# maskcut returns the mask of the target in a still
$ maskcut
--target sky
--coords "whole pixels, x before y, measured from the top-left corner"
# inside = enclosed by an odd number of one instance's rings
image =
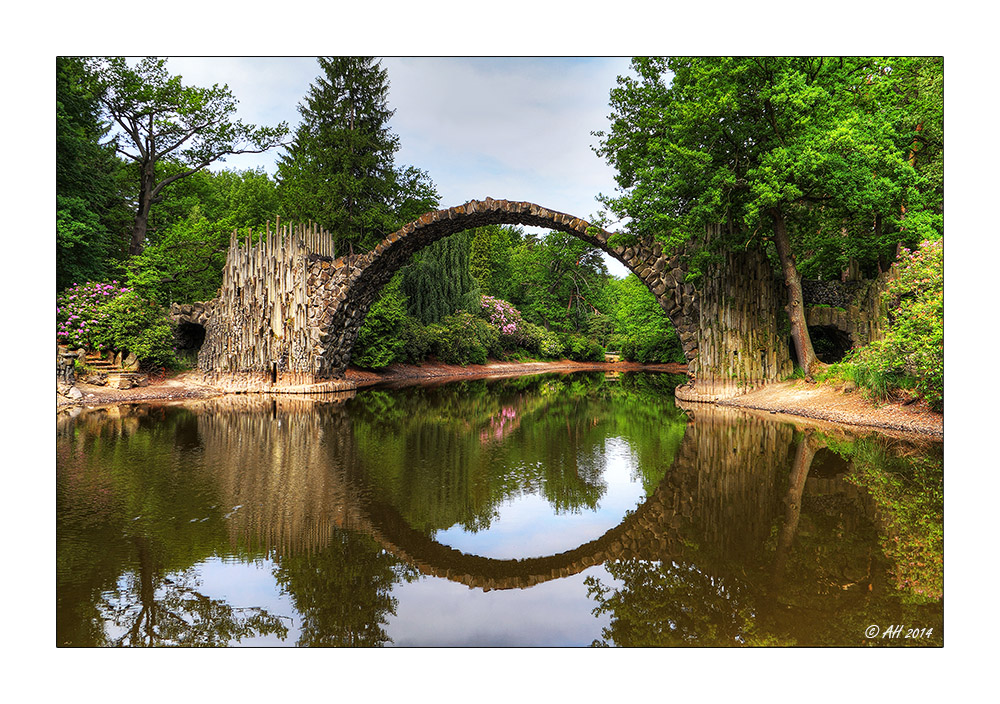
[[[414,166],[427,172],[440,192],[442,208],[486,198],[528,201],[591,221],[602,209],[595,197],[615,193],[614,170],[591,148],[599,143],[593,132],[608,128],[609,96],[618,76],[630,73],[629,58],[419,58],[389,57],[381,59],[390,79],[389,106],[396,111],[389,125],[401,141],[396,164]],[[219,58],[169,57],[166,68],[189,85],[227,84],[239,103],[238,117],[251,124],[272,126],[284,120],[293,131],[299,122],[298,106],[321,71],[314,58]],[[234,155],[213,168],[263,168],[273,175],[280,148],[261,154]],[[626,269],[616,261],[606,257],[611,272],[624,277]]]

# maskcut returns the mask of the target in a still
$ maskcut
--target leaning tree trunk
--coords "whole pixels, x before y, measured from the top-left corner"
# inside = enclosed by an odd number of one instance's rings
[[[774,208],[769,212],[774,222],[774,240],[779,258],[788,294],[788,303],[786,309],[790,322],[791,334],[797,359],[807,376],[811,374],[812,368],[818,361],[809,334],[805,316],[803,292],[800,277],[791,250],[790,242],[783,215],[778,209]]]

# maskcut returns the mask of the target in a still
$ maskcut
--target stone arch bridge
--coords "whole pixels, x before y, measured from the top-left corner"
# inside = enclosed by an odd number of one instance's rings
[[[631,246],[610,246],[612,234],[579,218],[527,202],[487,199],[428,213],[394,233],[365,254],[335,257],[331,235],[313,228],[283,226],[267,232],[255,243],[232,236],[219,295],[208,303],[171,307],[175,323],[204,327],[204,341],[198,354],[198,367],[208,382],[230,391],[315,392],[352,388],[343,378],[355,342],[368,311],[384,285],[419,250],[443,237],[476,227],[499,224],[537,226],[568,233],[608,253],[641,278],[678,330],[692,383],[678,394],[692,400],[710,400],[738,393],[792,372],[786,337],[779,331],[783,293],[762,253],[755,251],[730,256],[705,275],[698,287],[688,281],[684,253],[667,253],[659,242],[642,240]]]

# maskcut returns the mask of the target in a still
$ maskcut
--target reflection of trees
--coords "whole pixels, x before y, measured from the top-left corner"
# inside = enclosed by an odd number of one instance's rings
[[[810,431],[799,436],[794,457],[780,443],[758,447],[762,459],[745,479],[770,487],[763,495],[733,490],[727,474],[746,454],[726,452],[738,438],[727,424],[727,410],[695,409],[688,437],[671,472],[672,479],[696,488],[692,520],[683,521],[684,555],[606,563],[607,570],[621,585],[608,586],[590,577],[587,582],[595,613],[611,615],[611,622],[595,645],[725,645],[748,644],[863,645],[865,629],[873,623],[901,623],[934,628],[937,635],[928,642],[875,641],[875,645],[941,644],[943,621],[940,599],[914,600],[909,591],[900,589],[891,543],[882,540],[883,552],[871,549],[887,526],[903,523],[920,536],[900,540],[912,544],[932,543],[941,522],[918,529],[919,520],[907,523],[898,516],[940,516],[940,494],[934,495],[935,480],[941,477],[926,468],[935,462],[922,447],[900,451],[897,443],[878,436],[839,442]],[[737,516],[734,527],[759,525],[769,527],[763,532],[753,531],[755,548],[718,526]],[[903,490],[917,487],[922,476],[931,487],[919,499]],[[819,448],[832,444],[842,455],[855,457],[853,470],[830,451]],[[874,493],[859,492],[845,479],[878,487]],[[811,476],[810,468],[821,456],[825,467],[822,476]],[[878,498],[879,486],[898,502]],[[885,457],[888,452],[899,459],[895,465]],[[727,463],[727,454],[743,457]],[[879,475],[881,484],[868,475]]]
[[[288,630],[280,618],[259,607],[234,607],[220,599],[213,599],[198,591],[200,583],[192,569],[164,576],[147,541],[136,538],[138,561],[137,568],[122,575],[116,588],[104,594],[100,606],[104,616],[121,634],[108,637],[106,644],[118,646],[219,646],[241,641],[246,638],[275,634],[284,640]]]
[[[388,554],[370,537],[349,531],[334,530],[328,545],[316,555],[287,555],[280,558],[274,573],[280,585],[292,598],[301,619],[300,646],[380,646],[390,641],[383,627],[395,612],[398,600],[391,596],[392,587],[400,580],[412,581],[417,575],[416,571]]]
[[[534,493],[546,498],[558,514],[594,508],[607,489],[603,477],[606,460],[604,439],[620,436],[639,457],[643,483],[650,492],[670,462],[681,440],[686,417],[673,406],[670,396],[661,389],[633,382],[608,380],[600,373],[452,383],[441,387],[405,389],[392,395],[376,391],[359,393],[350,403],[353,432],[366,481],[398,508],[413,526],[427,533],[459,524],[471,531],[488,527],[502,503],[518,495]]]
[[[192,456],[202,453],[197,416],[185,409],[147,406],[132,409],[110,408],[59,422],[57,436],[57,638],[60,645],[214,644],[258,634],[282,633],[280,621],[257,608],[242,609],[203,596],[192,581],[191,567],[218,552],[233,552],[223,528],[221,504],[212,472]],[[123,632],[113,637],[106,633],[105,622],[117,623]]]

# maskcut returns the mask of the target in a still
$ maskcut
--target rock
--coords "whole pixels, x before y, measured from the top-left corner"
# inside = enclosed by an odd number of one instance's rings
[[[138,371],[139,367],[139,361],[134,353],[130,352],[123,362],[123,368],[127,371]]]
[[[85,383],[93,385],[102,386],[106,385],[108,382],[108,375],[103,372],[94,371],[87,374],[82,380]]]
[[[857,385],[852,381],[847,381],[843,387],[843,393],[853,393],[857,389]]]
[[[132,388],[133,384],[129,377],[119,375],[115,375],[108,380],[108,387],[121,390]]]
[[[83,393],[75,386],[71,387],[66,395],[71,399],[76,400],[83,398]]]

